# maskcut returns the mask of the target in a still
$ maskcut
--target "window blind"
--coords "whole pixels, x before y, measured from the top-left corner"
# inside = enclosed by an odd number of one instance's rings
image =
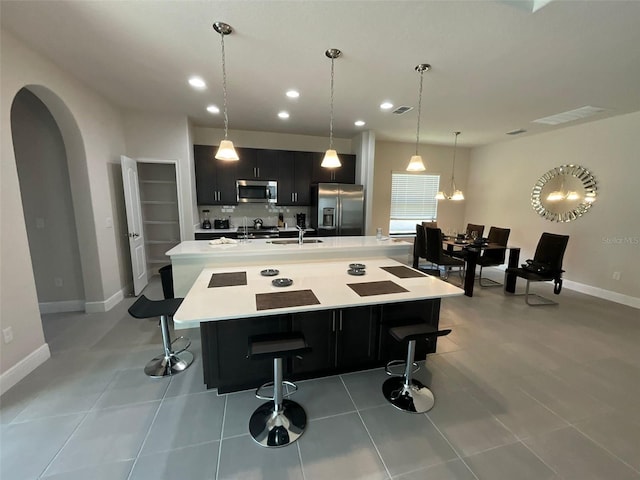
[[[391,209],[389,233],[415,233],[415,224],[424,221],[436,220],[437,216],[437,201],[435,197],[439,189],[440,175],[397,173],[392,173]]]

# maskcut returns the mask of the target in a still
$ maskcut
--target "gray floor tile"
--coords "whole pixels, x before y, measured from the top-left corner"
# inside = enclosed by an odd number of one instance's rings
[[[623,460],[636,470],[640,472],[640,424],[619,413],[600,415],[577,423],[574,425],[579,431],[614,455]]]
[[[591,395],[588,390],[565,381],[552,374],[540,374],[519,378],[514,380],[524,391],[533,397],[569,423],[598,414],[612,411],[611,407]]]
[[[262,404],[267,401],[255,398],[255,390],[251,389],[246,391],[238,392],[227,395],[227,400],[222,437],[226,438],[235,436],[248,434],[249,422],[252,413]]]
[[[225,402],[225,398],[217,396],[215,392],[202,393],[169,398],[164,400],[152,425],[142,450],[143,455],[204,443],[220,439]]]
[[[471,395],[458,392],[444,392],[437,396],[434,408],[426,414],[430,418],[462,457],[468,455],[517,441],[516,437],[499,422],[492,413],[484,407]]]
[[[169,385],[170,378],[152,378],[146,375],[142,369],[128,369],[118,371],[113,379],[95,405],[94,409],[101,409],[138,403],[153,401],[162,399]]]
[[[413,472],[395,477],[392,478],[395,480],[477,480],[477,479],[462,461],[458,459],[442,464],[440,464]]]
[[[388,404],[382,393],[382,384],[388,378],[383,369],[375,369],[362,372],[340,375],[357,408],[360,409],[368,408]]]
[[[351,413],[309,422],[306,432],[298,441],[306,480],[345,479],[382,479],[387,478],[386,471],[357,413]]]
[[[35,478],[42,473],[82,420],[85,415],[70,415],[68,416],[47,418],[0,427],[0,478],[17,480]]]
[[[170,480],[177,479],[200,480],[215,480],[216,474],[219,446],[219,441],[207,443],[149,455],[143,455],[138,458],[130,476],[129,480],[160,480],[165,479]]]
[[[445,439],[437,430],[425,415],[405,413],[390,405],[365,410],[361,412],[362,418],[387,468],[392,476],[408,472],[457,458],[456,454]]]
[[[525,446],[521,443],[516,443],[489,450],[463,459],[479,480],[555,480],[559,478],[556,474]]]
[[[63,389],[53,390],[49,390],[43,393],[34,400],[16,416],[14,422],[19,422],[31,420],[39,418],[76,413],[82,413],[90,411],[102,393],[89,390],[84,392],[80,389],[74,389],[70,391]]]
[[[595,480],[610,479],[623,480],[640,478],[639,474],[615,458],[572,427],[568,427],[524,440],[525,444],[543,461],[559,474],[564,480]]]
[[[507,379],[480,386],[471,390],[472,394],[504,425],[519,438],[523,438],[557,429],[569,424],[522,390],[515,384]]]
[[[117,462],[99,465],[63,473],[41,477],[49,480],[128,480],[134,461],[128,460],[126,461]]]
[[[302,405],[306,412],[308,419],[315,419],[353,411],[357,410],[339,376],[328,377],[305,381],[297,382],[298,390],[290,399],[295,401]]]
[[[302,471],[298,449],[296,443],[280,448],[265,448],[259,445],[248,435],[241,436],[222,440],[222,445],[220,455],[219,480],[229,479],[258,480],[295,480],[304,478]]]
[[[46,471],[47,475],[65,472],[106,463],[111,463],[122,460],[127,460],[135,458],[149,429],[160,402],[149,402],[149,403],[90,412]]]

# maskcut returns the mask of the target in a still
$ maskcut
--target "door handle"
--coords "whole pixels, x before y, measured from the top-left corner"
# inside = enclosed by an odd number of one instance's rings
[[[130,238],[135,238],[140,236],[139,234],[135,233],[129,233],[128,236]]]

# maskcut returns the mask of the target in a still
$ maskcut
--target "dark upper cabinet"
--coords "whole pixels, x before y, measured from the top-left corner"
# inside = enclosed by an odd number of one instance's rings
[[[355,184],[356,176],[356,156],[351,154],[340,154],[338,155],[343,166],[333,169],[329,169],[321,167],[321,163],[324,156],[324,152],[320,153],[313,153],[312,168],[312,183],[327,183],[325,182],[342,183]]]
[[[310,190],[312,166],[312,152],[279,151],[278,160],[278,205],[305,206],[310,205]]]
[[[238,163],[237,178],[244,180],[278,180],[278,156],[279,152],[276,150],[242,148],[237,150],[240,158]]]
[[[197,202],[200,205],[232,205],[237,204],[237,200],[235,183],[237,172],[237,162],[230,162],[218,160],[214,158],[217,147],[205,145],[194,145],[194,157],[196,184]]]

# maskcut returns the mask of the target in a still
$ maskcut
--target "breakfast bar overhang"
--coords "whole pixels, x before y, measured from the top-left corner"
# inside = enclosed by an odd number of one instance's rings
[[[301,359],[292,359],[285,367],[285,374],[291,379],[302,379],[382,366],[390,359],[404,358],[404,347],[392,340],[387,332],[390,327],[414,322],[418,318],[438,328],[441,298],[463,295],[463,290],[389,258],[368,258],[352,257],[352,260],[302,261],[291,263],[272,262],[253,265],[239,264],[202,269],[173,318],[176,329],[200,326],[201,330],[204,380],[208,388],[216,388],[222,393],[255,387],[271,377],[271,362],[250,360],[246,357],[248,336],[266,333],[302,331],[313,351]],[[350,263],[356,261],[365,265],[364,274],[354,275],[348,273]],[[435,350],[435,343],[429,345],[422,343],[417,351],[418,359]],[[274,278],[292,279],[292,284],[285,287],[273,286]],[[278,270],[277,276],[265,275],[267,269]]]

